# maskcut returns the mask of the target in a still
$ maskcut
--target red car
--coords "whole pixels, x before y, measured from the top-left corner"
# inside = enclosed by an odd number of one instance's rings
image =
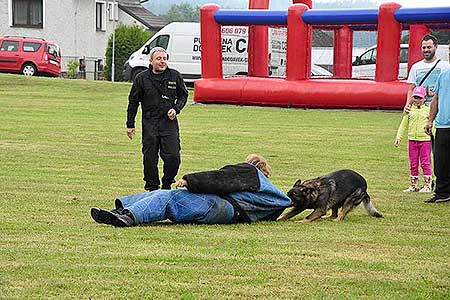
[[[42,39],[10,36],[6,36],[4,37],[0,37],[0,71],[8,72],[21,73],[25,75],[31,76],[39,74],[44,74],[54,76],[60,76],[61,70],[61,57],[60,48],[54,43]]]

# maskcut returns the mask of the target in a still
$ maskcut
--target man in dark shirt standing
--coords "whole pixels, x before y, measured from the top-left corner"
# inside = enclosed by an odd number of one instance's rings
[[[129,95],[129,102],[127,112],[127,135],[131,140],[135,134],[135,119],[140,102],[142,113],[142,146],[145,184],[144,189],[148,191],[157,190],[160,185],[158,169],[158,161],[160,155],[164,163],[162,182],[162,189],[170,189],[175,180],[180,164],[180,147],[179,128],[176,116],[183,108],[187,102],[188,92],[182,77],[178,71],[167,67],[167,54],[165,48],[156,47],[150,50],[150,67],[136,76]]]

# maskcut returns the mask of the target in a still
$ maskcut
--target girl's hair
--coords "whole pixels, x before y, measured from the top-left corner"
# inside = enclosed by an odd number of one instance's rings
[[[247,156],[246,161],[248,163],[253,165],[261,171],[267,177],[269,177],[270,176],[271,168],[269,164],[267,162],[265,158],[260,155],[256,154],[251,154]]]

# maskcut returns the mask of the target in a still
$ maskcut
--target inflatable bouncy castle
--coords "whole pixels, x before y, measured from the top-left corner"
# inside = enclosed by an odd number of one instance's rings
[[[422,59],[421,48],[421,38],[432,30],[450,29],[450,7],[414,8],[403,8],[397,3],[386,3],[375,9],[312,9],[312,0],[294,0],[288,11],[276,10],[268,10],[270,0],[250,0],[248,10],[235,10],[223,9],[213,4],[203,5],[200,10],[202,51],[201,55],[202,69],[202,78],[195,82],[194,93],[194,101],[202,103],[222,103],[242,105],[254,105],[320,108],[402,109],[405,103],[408,83],[398,80],[401,30],[409,30],[410,36],[409,47],[408,66]],[[221,25],[249,26],[248,49],[248,76],[241,77],[223,78]],[[352,62],[353,32],[357,30],[378,30],[375,80],[352,79]],[[311,79],[311,66],[312,28],[334,30],[334,53],[333,78],[321,79]],[[286,78],[268,78],[268,26],[287,26]]]

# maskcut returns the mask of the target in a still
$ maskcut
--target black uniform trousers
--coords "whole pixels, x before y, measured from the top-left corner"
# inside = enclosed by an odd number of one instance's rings
[[[158,166],[159,156],[163,161],[163,167],[162,188],[169,189],[171,184],[175,182],[175,176],[177,175],[181,161],[180,156],[180,142],[178,130],[162,130],[164,131],[156,130],[158,125],[152,122],[154,124],[145,124],[147,120],[143,121],[142,146],[144,173],[145,189],[150,190],[158,189],[160,184]],[[178,129],[178,124],[176,124],[176,128]],[[176,120],[171,122],[177,122]]]
[[[442,198],[446,198],[450,196],[450,128],[437,128],[436,133],[434,145],[434,171],[436,178],[435,195]]]

